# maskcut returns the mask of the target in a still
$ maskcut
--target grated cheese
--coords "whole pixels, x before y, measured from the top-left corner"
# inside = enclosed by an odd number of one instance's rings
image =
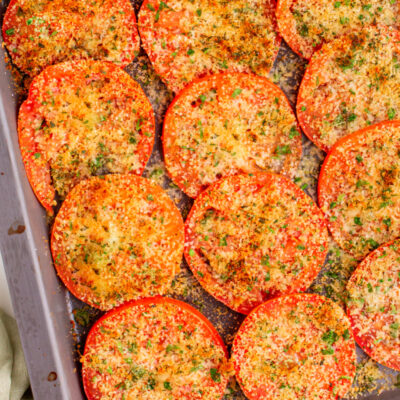
[[[62,205],[53,227],[51,245],[55,267],[62,280],[72,293],[86,303],[103,310],[107,310],[128,300],[165,293],[169,288],[174,275],[179,271],[183,248],[183,222],[179,211],[164,191],[157,185],[147,179],[132,175],[108,175],[83,181],[72,190]]]
[[[108,60],[123,66],[130,64],[139,48],[139,38],[136,26],[136,20],[133,8],[129,0],[95,0],[91,1],[79,0],[15,0],[10,2],[4,18],[3,29],[3,37],[8,50],[16,66],[30,76],[35,76],[48,66],[71,59],[85,59]]]
[[[232,350],[232,358],[237,378],[248,399],[253,400],[262,398],[268,400],[331,399],[344,396],[351,386],[356,371],[355,343],[349,330],[350,325],[342,309],[332,301],[317,295],[300,294],[280,297],[267,302],[256,309],[247,317],[237,333]]]
[[[352,276],[347,286],[349,297],[347,310],[357,342],[372,358],[382,364],[400,371],[400,240],[395,241],[384,245],[370,254],[361,262]]]
[[[400,147],[400,123],[396,121],[388,121],[358,132],[344,138],[332,151],[324,161],[319,180],[319,204],[328,219],[328,226],[337,244],[358,259],[362,258],[379,245],[392,240],[400,234],[400,215],[399,211],[400,199],[400,178],[398,166]]]
[[[286,178],[272,174],[260,174],[255,176],[239,175],[221,180],[204,192],[197,198],[185,224],[186,233],[185,244],[185,256],[195,276],[206,290],[219,300],[237,311],[247,313],[253,308],[267,299],[275,296],[306,290],[318,273],[324,261],[327,251],[327,232],[323,216],[312,200]]]
[[[318,146],[327,152],[341,137],[365,127],[386,120],[400,119],[400,63],[399,53],[400,33],[396,30],[384,27],[366,29],[360,33],[344,36],[322,46],[321,50],[315,53],[305,73],[299,91],[297,103],[297,113],[301,127],[307,136]]]
[[[42,175],[46,177],[61,199],[80,181],[93,175],[108,173],[128,173],[141,174],[150,156],[154,141],[155,125],[152,107],[138,83],[122,70],[110,63],[95,61],[72,61],[49,67],[35,78],[31,86],[28,98],[23,104],[19,113],[18,125],[22,155],[28,172],[32,171],[30,181],[36,192],[44,185]],[[47,202],[54,202],[54,195]]]
[[[344,34],[361,30],[370,25],[377,25],[397,26],[398,12],[398,5],[397,1],[386,0],[382,1],[376,0],[285,0],[279,0],[277,8],[277,23],[281,35],[294,51],[308,59],[323,43],[331,41]]]
[[[290,177],[295,173],[301,156],[301,137],[295,116],[283,92],[265,78],[244,74],[222,74],[203,79],[188,86],[173,102],[167,112],[164,123],[163,143],[166,168],[174,181],[191,197],[197,197],[202,190],[222,177],[236,174],[240,172],[252,172],[263,171],[280,172]]]
[[[182,306],[166,298],[161,301],[129,305],[107,315],[101,319],[89,335],[82,360],[85,389],[91,393],[97,393],[99,400],[123,399],[128,400],[165,400],[182,398],[190,400],[219,400],[224,392],[228,378],[228,369],[226,355],[220,338],[216,339],[217,333],[210,330],[210,325],[192,313],[187,305]]]
[[[227,1],[223,0],[214,1],[208,0],[169,0],[163,1],[147,0],[142,4],[139,16],[139,28],[142,44],[152,63],[154,68],[171,90],[177,92],[194,79],[210,73],[229,71],[246,72],[252,72],[266,77],[271,68],[279,48],[280,39],[276,33],[276,23],[274,11],[275,5],[273,1],[250,0],[245,3],[238,0]]]

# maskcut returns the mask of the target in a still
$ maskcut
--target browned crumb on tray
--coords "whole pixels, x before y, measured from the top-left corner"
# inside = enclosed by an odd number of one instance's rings
[[[224,400],[246,400],[246,398],[242,392],[241,393],[239,385],[234,377],[231,377],[231,378],[228,383],[225,393]]]
[[[320,167],[324,157],[323,151],[318,148],[312,143],[308,140],[303,140],[303,154],[294,181],[299,187],[312,197],[315,202],[317,201],[317,185]]]
[[[380,369],[378,363],[377,363],[365,355],[364,358],[358,363],[356,375],[351,389],[347,396],[350,399],[355,399],[360,397],[358,396],[373,392],[377,393],[377,394],[389,389],[393,386],[389,375],[384,374]]]
[[[171,181],[166,172],[165,165],[162,161],[160,156],[158,152],[157,154],[153,154],[152,160],[147,166],[143,175],[143,176],[152,180],[164,189],[180,210],[184,220],[190,210],[191,204],[187,202],[187,199],[183,192]]]
[[[141,85],[153,106],[157,115],[160,116],[164,114],[173,97],[173,93],[166,88],[159,77],[151,66],[147,56],[145,55],[139,55],[134,62],[127,66],[125,70]]]
[[[359,262],[351,256],[338,247],[331,237],[330,238],[328,256],[327,262],[316,280],[311,287],[311,291],[326,296],[339,303],[343,308],[345,305],[347,294],[346,287],[348,280]]]
[[[188,269],[185,263],[181,267],[181,272],[176,276],[172,282],[171,288],[167,295],[168,296],[178,298],[188,302],[208,317],[217,330],[223,338],[226,345],[230,346],[234,338],[236,332],[244,318],[244,315],[239,314],[231,310],[221,303],[215,303],[207,292],[206,293],[197,280]]]
[[[298,88],[307,63],[306,60],[302,59],[289,50],[286,44],[282,44],[278,56],[272,69],[269,74],[269,79],[280,87],[285,93],[292,105],[295,103]]]

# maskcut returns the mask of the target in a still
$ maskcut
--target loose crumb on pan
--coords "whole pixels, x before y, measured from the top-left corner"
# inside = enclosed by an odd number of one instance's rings
[[[234,338],[234,336],[238,328],[245,316],[231,310],[221,303],[215,303],[210,295],[204,291],[197,280],[189,270],[184,261],[181,266],[181,272],[176,276],[172,282],[170,290],[167,294],[167,296],[177,298],[186,301],[190,303],[209,318],[228,346],[230,346]]]
[[[391,377],[391,375],[385,374],[380,368],[379,364],[370,358],[362,354],[362,359],[358,361],[357,370],[353,385],[347,397],[350,399],[356,399],[367,393],[374,393],[379,394],[387,390],[394,388]]]
[[[276,60],[272,69],[269,74],[269,78],[283,90],[293,106],[295,102],[297,90],[300,85],[301,79],[307,64],[306,60],[302,59],[292,52],[285,43],[282,43]]]
[[[317,186],[320,167],[324,157],[323,151],[318,148],[311,142],[303,137],[303,152],[299,167],[297,171],[294,181],[297,185],[309,195],[310,195],[316,203],[317,200]]]
[[[311,287],[311,291],[326,296],[339,303],[343,307],[345,306],[346,296],[346,288],[347,282],[358,263],[352,256],[346,253],[338,247],[331,237],[330,238],[327,261],[317,279]]]
[[[161,123],[162,121],[161,117],[165,112],[169,104],[173,98],[173,93],[166,88],[158,75],[151,66],[147,56],[141,50],[134,63],[129,64],[125,69],[134,79],[140,83],[146,94],[153,106],[156,114],[158,114],[159,118],[158,122]]]

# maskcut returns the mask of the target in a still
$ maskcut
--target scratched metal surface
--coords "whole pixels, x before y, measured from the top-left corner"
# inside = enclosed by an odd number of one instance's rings
[[[80,366],[79,359],[88,330],[101,313],[87,306],[72,296],[63,286],[56,276],[50,257],[47,240],[49,227],[46,222],[44,213],[35,199],[26,180],[16,141],[15,121],[18,105],[22,101],[12,89],[9,72],[5,71],[3,64],[0,71],[0,87],[2,91],[2,100],[0,107],[1,130],[0,147],[0,172],[6,171],[4,178],[0,175],[0,198],[2,209],[0,217],[0,242],[14,306],[26,355],[34,393],[36,399],[84,399],[80,378]],[[162,167],[161,129],[164,113],[173,96],[155,74],[145,53],[142,49],[136,60],[126,68],[127,72],[140,83],[152,103],[156,116],[156,140],[152,155],[144,173],[145,177],[152,177],[154,169]],[[216,327],[228,345],[244,317],[219,303],[200,287],[183,261],[179,281],[186,281],[187,290],[178,292],[172,288],[170,295],[188,302],[201,311]],[[306,63],[300,59],[283,43],[270,76],[286,93],[292,104]],[[185,218],[192,204],[191,200],[172,184],[165,172],[157,179],[174,200]],[[307,191],[311,196],[315,197],[317,171],[323,155],[314,149],[308,139],[303,138],[303,160],[312,157],[317,158]],[[372,393],[359,397],[368,400],[391,400],[400,399],[400,389],[379,395]],[[232,385],[232,390],[224,398],[237,400],[245,398],[236,385]],[[13,224],[13,230],[20,225],[27,228],[19,235],[6,236],[5,231]],[[14,210],[16,214],[4,219],[5,208]],[[287,64],[295,65],[290,74],[284,73]],[[383,373],[390,375],[394,372],[382,367]],[[137,12],[141,4],[138,0],[134,5]],[[2,4],[1,16],[3,15],[6,4]],[[358,349],[360,361],[363,357],[362,352]],[[14,257],[17,251],[20,257]],[[19,198],[19,205],[14,201]]]

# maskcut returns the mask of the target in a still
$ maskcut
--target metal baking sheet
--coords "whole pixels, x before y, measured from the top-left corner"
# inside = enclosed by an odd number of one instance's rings
[[[40,400],[79,400],[85,398],[80,377],[80,366],[79,359],[87,332],[100,313],[74,298],[64,287],[56,275],[52,262],[48,244],[49,222],[43,209],[36,199],[27,180],[19,151],[16,126],[17,109],[23,98],[16,89],[10,68],[6,68],[7,56],[2,46],[0,66],[0,246],[15,313],[27,362],[34,398]],[[185,218],[192,204],[191,200],[175,187],[166,175],[163,167],[160,135],[164,112],[173,97],[153,71],[143,49],[134,62],[126,68],[127,72],[140,83],[152,103],[156,116],[157,129],[155,146],[144,176],[157,180],[174,200]],[[229,345],[244,316],[234,312],[215,300],[202,289],[183,262],[181,272],[175,280],[170,295],[187,301],[204,313],[215,325],[225,341]],[[292,104],[306,63],[295,55],[283,44],[270,76],[273,81],[282,87]],[[317,175],[324,154],[307,140],[303,138],[303,167],[299,173],[298,179],[305,191],[314,198]],[[391,400],[400,399],[400,389],[393,388],[382,391],[383,382],[396,382],[397,375],[386,368],[379,366],[378,384],[370,383],[371,393],[361,393],[357,398],[368,400]],[[245,399],[235,383],[231,382],[225,399]],[[0,15],[3,17],[8,1],[0,5]],[[367,360],[358,348],[360,365]],[[137,12],[141,2],[135,2],[134,6]]]

